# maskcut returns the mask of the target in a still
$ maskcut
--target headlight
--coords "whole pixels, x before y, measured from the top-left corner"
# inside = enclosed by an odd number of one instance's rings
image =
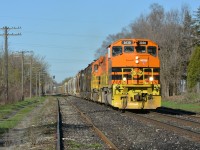
[[[138,64],[139,62],[138,58],[139,60],[139,57],[137,55],[135,58],[135,63]]]
[[[154,80],[153,77],[149,77],[149,81],[153,82],[152,81]]]
[[[123,81],[126,81],[127,80],[126,77],[123,77]]]

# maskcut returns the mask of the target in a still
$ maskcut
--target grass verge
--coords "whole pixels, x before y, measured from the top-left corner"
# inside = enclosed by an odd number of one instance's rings
[[[162,106],[171,108],[175,109],[179,109],[193,112],[200,113],[200,105],[198,104],[183,104],[171,101],[162,101]]]
[[[0,138],[2,138],[4,142],[2,146],[6,149],[16,149],[14,150],[29,149],[39,150],[43,149],[48,150],[52,150],[56,149],[56,129],[57,125],[56,120],[57,114],[56,116],[57,108],[57,99],[53,97],[47,97],[40,99],[38,98],[37,102],[28,103],[31,104],[26,106],[25,106],[14,115],[5,121],[7,121],[7,125],[4,121],[6,127],[3,129],[10,128],[12,128],[7,133],[2,135]],[[13,123],[16,119],[17,123]],[[11,127],[10,126],[9,122],[11,122]],[[1,150],[1,146],[0,144],[0,148]],[[13,121],[8,121],[11,120]]]
[[[38,98],[37,100],[32,98],[33,99],[27,99],[23,101],[18,102],[13,104],[11,104],[0,106],[0,134],[2,134],[6,132],[11,128],[12,128],[18,124],[29,112],[39,104],[43,102],[46,99],[44,98]]]
[[[171,108],[176,109],[180,109],[194,112],[199,113],[200,113],[200,94],[198,93],[186,93],[186,94],[179,96],[175,96],[167,98],[164,100],[162,100],[162,106]]]

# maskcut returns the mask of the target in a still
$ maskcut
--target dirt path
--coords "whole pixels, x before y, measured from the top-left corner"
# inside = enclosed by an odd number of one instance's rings
[[[47,98],[44,102],[38,106],[25,117],[15,128],[11,129],[8,133],[4,134],[3,140],[4,144],[4,146],[0,148],[0,150],[8,150],[6,149],[13,150],[30,149],[34,150],[45,149],[55,149],[56,141],[55,143],[56,137],[56,113],[55,115],[56,109],[56,100],[53,98]]]

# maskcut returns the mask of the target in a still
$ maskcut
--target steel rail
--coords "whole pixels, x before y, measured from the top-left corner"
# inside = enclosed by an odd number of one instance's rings
[[[59,100],[57,97],[57,134],[56,135],[57,139],[57,143],[56,148],[57,150],[61,150],[61,133],[60,135],[61,131],[60,126],[60,120],[61,122],[60,117],[60,107]]]
[[[191,112],[183,110],[178,109],[174,109],[166,107],[161,107],[157,109],[156,112],[161,112],[175,114],[182,115],[186,115],[191,118],[196,120],[200,120],[200,114],[199,113]]]
[[[126,110],[125,114],[127,114],[132,117],[136,117],[135,118],[144,122],[149,122],[160,127],[174,132],[180,135],[185,136],[189,138],[194,141],[200,142],[200,134],[196,132],[189,130],[173,125],[159,121],[148,117],[137,114],[132,114],[134,113],[128,112]]]
[[[180,123],[192,126],[192,127],[196,127],[200,128],[200,123],[195,121],[189,120],[184,118],[180,118],[173,116],[159,113],[155,112],[152,112],[151,110],[150,114],[152,114],[162,117],[170,119],[174,121],[179,121],[176,123]]]
[[[91,125],[94,130],[101,139],[108,145],[110,150],[120,150],[105,136],[106,135],[102,133],[101,130],[96,127],[93,123],[87,116],[88,115],[86,115],[76,106],[70,102],[69,102],[80,114],[87,122],[90,126]]]

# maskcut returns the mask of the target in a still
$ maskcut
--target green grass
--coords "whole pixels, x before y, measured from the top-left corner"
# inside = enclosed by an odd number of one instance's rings
[[[38,100],[33,99],[29,99],[12,104],[0,106],[0,134],[1,134],[7,131],[15,126],[36,106],[41,103],[46,99],[44,98],[36,99]],[[3,119],[4,117],[8,117],[8,119]],[[16,111],[16,114],[12,115],[12,113],[15,113]]]
[[[190,92],[192,93],[185,93],[181,95],[172,96],[164,99],[163,101],[162,99],[162,106],[167,107],[169,107],[175,109],[179,109],[195,112],[200,113],[200,93],[194,93]]]
[[[200,104],[198,103],[194,104],[193,102],[193,104],[185,103],[176,102],[176,101],[163,100],[162,102],[162,106],[171,108],[175,109],[179,109],[195,112],[200,113]]]

